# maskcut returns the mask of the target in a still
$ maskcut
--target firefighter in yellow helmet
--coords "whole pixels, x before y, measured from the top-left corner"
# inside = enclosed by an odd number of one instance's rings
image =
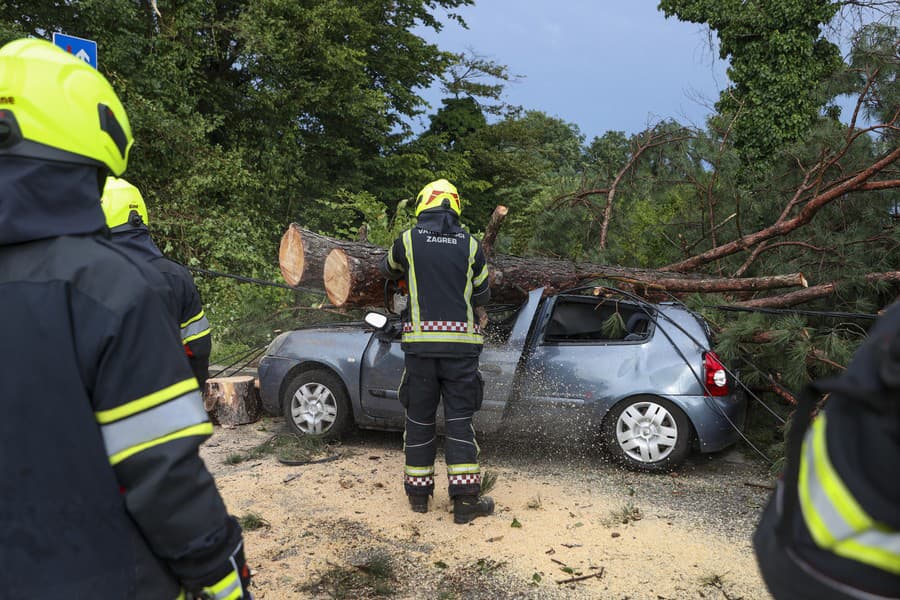
[[[90,66],[42,39],[21,39],[0,48],[0,351],[0,393],[5,411],[0,423],[0,587],[2,597],[35,599],[88,598],[172,599],[189,595],[234,599],[251,597],[240,528],[227,511],[197,448],[212,432],[189,366],[182,353],[178,330],[150,283],[165,285],[150,265],[130,260],[109,242],[99,199],[108,173],[119,175],[125,170],[133,139],[125,110],[107,80]]]
[[[481,474],[472,420],[482,401],[483,385],[478,367],[483,338],[475,308],[489,302],[488,269],[479,242],[460,226],[461,202],[457,189],[444,178],[427,184],[418,194],[415,207],[416,225],[406,231],[394,242],[381,267],[388,279],[406,278],[409,294],[401,341],[405,356],[405,369],[399,391],[400,400],[406,409],[404,486],[413,512],[427,512],[428,498],[433,495],[436,451],[435,417],[439,402],[443,402],[446,427],[445,448],[449,494],[454,502],[454,522],[461,524],[492,513],[495,505],[490,497],[480,495]]]
[[[114,244],[131,257],[148,262],[163,276],[167,285],[163,292],[169,298],[174,318],[179,325],[182,343],[195,377],[202,391],[209,376],[208,369],[211,348],[210,327],[203,308],[199,292],[189,271],[182,265],[165,257],[153,241],[148,231],[149,217],[145,202],[138,188],[123,179],[110,176],[106,182],[101,202]]]
[[[895,303],[880,317],[844,372],[835,379],[818,381],[801,396],[789,435],[785,473],[762,516],[753,539],[758,563],[770,593],[779,600],[861,599],[866,600],[900,598],[900,480],[895,473],[900,455],[900,302]],[[821,394],[829,394],[824,410],[811,420],[811,414]]]

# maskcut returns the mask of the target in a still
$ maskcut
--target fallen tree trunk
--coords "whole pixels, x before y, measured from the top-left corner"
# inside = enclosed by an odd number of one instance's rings
[[[761,290],[808,286],[801,273],[750,278],[719,278],[635,268],[572,262],[560,259],[493,254],[489,259],[491,293],[494,303],[521,302],[530,290],[543,287],[546,294],[553,294],[600,278],[620,282],[624,286],[641,294],[663,299],[666,293],[687,293],[756,292]],[[299,272],[304,285],[321,285],[335,306],[380,306],[383,302],[384,280],[378,268],[386,253],[385,249],[369,243],[338,240],[317,234],[292,224],[285,236],[292,251],[279,254],[291,262],[282,265],[282,271],[294,275]],[[498,226],[503,215],[496,213]],[[313,272],[319,267],[319,274]]]
[[[576,287],[584,282],[602,278],[625,281],[645,294],[649,291],[666,292],[717,292],[757,290],[807,285],[801,274],[753,278],[742,280],[707,278],[679,278],[644,270],[596,265],[579,265],[563,260],[534,257],[521,257],[495,254],[490,261],[490,282],[492,301],[501,303],[522,301],[530,290],[543,287],[545,296]],[[326,262],[324,276],[326,293],[334,306],[353,306],[380,305],[383,301],[384,278],[377,267],[386,253],[383,249],[369,245],[332,250]]]

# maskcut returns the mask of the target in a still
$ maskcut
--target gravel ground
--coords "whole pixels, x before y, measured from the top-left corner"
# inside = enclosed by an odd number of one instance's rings
[[[266,526],[246,533],[249,561],[255,572],[255,596],[260,600],[284,598],[591,598],[667,600],[678,598],[768,599],[755,565],[749,540],[773,480],[764,466],[735,449],[714,455],[694,455],[677,472],[661,475],[636,473],[611,465],[601,450],[590,445],[517,435],[480,438],[483,469],[496,473],[496,514],[461,527],[453,525],[445,490],[439,484],[428,515],[415,515],[408,510],[399,480],[403,464],[400,433],[357,431],[328,451],[340,457],[333,462],[286,468],[269,455],[230,465],[233,454],[247,451],[286,428],[279,418],[229,430],[218,429],[202,453],[234,515],[258,514]],[[590,579],[561,585],[556,582],[579,575],[595,575]],[[439,457],[438,474],[444,475]]]

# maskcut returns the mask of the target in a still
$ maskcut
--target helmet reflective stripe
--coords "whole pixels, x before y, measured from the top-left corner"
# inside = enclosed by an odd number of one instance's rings
[[[826,414],[820,414],[807,433],[802,452],[798,485],[798,493],[804,521],[815,543],[824,550],[895,574],[900,574],[900,534],[873,520],[857,501],[841,479],[828,456],[826,434]]]
[[[147,225],[149,220],[147,208],[140,191],[134,186],[125,180],[114,177],[108,177],[104,189],[101,203],[106,219],[107,226],[116,231],[123,231]]]
[[[439,179],[428,184],[421,190],[417,196],[415,211],[416,217],[425,210],[443,207],[446,200],[448,207],[454,211],[457,215],[461,215],[461,205],[457,189],[445,179]]]
[[[118,175],[125,171],[133,140],[129,123],[123,106],[109,83],[101,73],[63,50],[44,40],[30,38],[17,40],[0,48],[0,96],[3,100],[3,109],[0,113],[0,154],[102,167]]]

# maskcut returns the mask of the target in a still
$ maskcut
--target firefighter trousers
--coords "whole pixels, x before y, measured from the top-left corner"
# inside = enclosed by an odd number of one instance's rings
[[[478,357],[425,357],[407,354],[405,358],[405,369],[398,392],[401,401],[406,409],[406,421],[404,438],[405,468],[404,487],[408,495],[432,495],[434,488],[434,465],[436,454],[436,415],[439,402],[443,402],[445,422],[445,458],[450,496],[477,495],[480,491],[481,476],[478,461],[478,448],[472,421],[475,412],[480,408],[483,397],[483,383],[478,368]]]

